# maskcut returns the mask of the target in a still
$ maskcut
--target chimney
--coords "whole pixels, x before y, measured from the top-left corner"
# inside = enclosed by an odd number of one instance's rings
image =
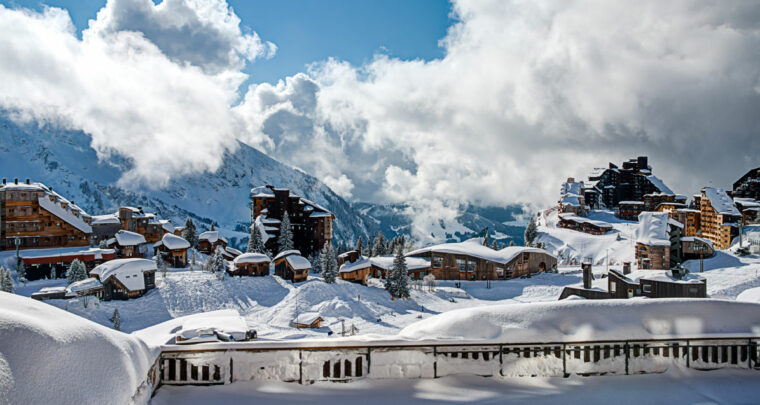
[[[29,185],[30,183],[30,179],[28,178],[26,178],[26,184]]]
[[[17,186],[18,182],[18,178],[14,178],[14,184],[16,184]]]
[[[583,263],[582,265],[583,277],[583,288],[586,289],[590,289],[591,287],[591,282],[593,279],[592,271],[592,267],[591,263]]]
[[[630,274],[631,272],[631,263],[629,262],[624,262],[623,265],[623,274],[626,275]]]
[[[2,180],[2,184],[5,185],[6,183],[6,178],[3,178]]]
[[[647,169],[648,165],[648,157],[646,156],[639,156],[637,159],[637,163],[639,170],[646,169]]]

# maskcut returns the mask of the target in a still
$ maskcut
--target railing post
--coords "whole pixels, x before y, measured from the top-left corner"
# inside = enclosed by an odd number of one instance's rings
[[[499,345],[499,356],[500,368],[499,372],[500,376],[504,377],[503,368],[503,345]]]
[[[690,368],[690,355],[691,357],[690,341],[688,340],[686,340],[686,367],[689,368]]]
[[[368,379],[369,378],[371,374],[371,347],[368,347],[367,350],[367,371],[366,375]]]
[[[303,365],[302,350],[299,350],[299,384],[303,385]]]
[[[629,376],[629,366],[630,350],[630,346],[628,341],[626,341],[624,345],[625,357],[625,374]]]
[[[567,373],[566,356],[566,344],[563,343],[562,346],[562,355],[563,373],[563,377],[565,378],[569,377],[569,374]]]
[[[434,369],[434,378],[438,378],[437,371],[437,346],[433,346],[434,364],[433,363]]]
[[[752,338],[748,339],[747,352],[747,361],[748,369],[752,369],[751,361],[752,357]]]
[[[229,371],[230,369],[229,383],[231,384],[233,381],[233,356],[230,356],[230,364]]]

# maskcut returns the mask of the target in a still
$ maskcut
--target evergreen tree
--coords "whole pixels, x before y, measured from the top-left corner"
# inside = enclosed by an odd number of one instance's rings
[[[322,269],[321,256],[321,252],[315,252],[310,255],[309,255],[307,259],[312,265],[312,271],[315,273],[321,273]]]
[[[68,270],[67,275],[67,280],[69,285],[75,282],[83,280],[87,278],[86,270],[85,266],[82,262],[77,259],[75,259],[71,264]]]
[[[214,223],[212,220],[210,227],[210,231],[215,231],[215,228]]]
[[[515,246],[514,240],[510,240],[509,246],[511,246],[509,247]]]
[[[283,215],[283,217],[280,226],[280,234],[278,238],[278,253],[294,249],[293,239],[293,235],[291,227],[291,224],[287,210]]]
[[[197,230],[195,225],[192,219],[189,216],[186,220],[184,233],[183,235],[184,239],[188,241],[192,248],[197,248],[199,243]]]
[[[24,263],[19,260],[17,264],[16,270],[17,276],[19,282],[24,282],[25,284],[26,278],[26,269]]]
[[[55,264],[51,264],[50,277],[52,279],[57,279],[58,275],[56,266]]]
[[[494,240],[491,245],[491,247],[493,250],[497,250],[497,242]]]
[[[324,247],[321,255],[322,261],[322,274],[323,278],[326,283],[335,283],[338,277],[338,272],[337,257],[334,249],[331,244],[327,242]]]
[[[255,222],[250,228],[250,233],[249,240],[246,252],[249,253],[260,253],[265,254],[267,253],[263,241],[258,225]]]
[[[216,250],[210,257],[207,264],[207,271],[214,273],[221,273],[226,271],[227,265],[225,260],[223,254],[221,246],[218,246]]]
[[[534,242],[538,235],[537,224],[534,216],[531,216],[529,223],[526,228],[524,236],[525,240],[525,246],[532,246]]]
[[[5,268],[0,266],[0,291],[6,292],[10,292],[9,290],[9,286],[6,278],[7,274],[7,272]]]
[[[383,233],[380,231],[373,241],[373,248],[371,256],[375,257],[385,255],[386,253],[386,242]]]
[[[386,290],[394,297],[399,298],[407,298],[410,296],[408,271],[404,254],[403,249],[399,248],[396,253],[393,264],[393,267],[386,278],[385,285]]]
[[[108,247],[107,244],[107,240],[105,239],[101,239],[99,243],[99,248],[104,249],[106,249]]]
[[[158,251],[156,251],[155,260],[158,271],[161,273],[163,278],[165,278],[168,271],[168,267],[165,262],[163,256],[162,252]]]
[[[7,269],[5,273],[6,292],[13,293],[14,289],[14,286],[13,281],[11,277],[11,273],[10,269]]]
[[[120,331],[120,315],[118,309],[119,308],[115,308],[112,316],[110,319],[113,323],[113,328],[118,331]]]
[[[363,239],[361,235],[360,235],[357,240],[354,250],[358,252],[359,252],[360,256],[364,247],[363,243]]]

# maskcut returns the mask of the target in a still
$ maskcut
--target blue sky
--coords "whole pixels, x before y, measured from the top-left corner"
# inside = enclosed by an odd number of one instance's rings
[[[278,46],[277,54],[269,60],[261,59],[249,64],[244,71],[250,75],[249,82],[273,82],[305,70],[308,64],[332,57],[358,65],[368,61],[378,52],[403,59],[420,59],[429,60],[442,57],[444,52],[438,45],[438,41],[445,36],[447,29],[452,22],[449,18],[450,4],[447,0],[363,0],[359,1],[337,0],[229,0],[230,4],[244,25],[257,32],[264,41],[271,41]],[[2,0],[2,4],[40,10],[45,5],[67,9],[79,32],[86,28],[88,22],[105,4],[105,0],[77,0],[73,1],[39,0]]]

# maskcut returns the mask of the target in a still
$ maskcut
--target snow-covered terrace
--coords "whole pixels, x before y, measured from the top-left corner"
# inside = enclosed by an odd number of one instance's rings
[[[455,243],[448,243],[436,245],[415,250],[406,254],[407,257],[414,256],[428,255],[432,253],[440,253],[464,255],[488,260],[497,263],[506,264],[512,260],[521,253],[528,252],[542,253],[551,254],[544,250],[536,248],[512,246],[504,248],[500,250],[495,250],[483,245],[483,238],[473,238],[463,242]]]

